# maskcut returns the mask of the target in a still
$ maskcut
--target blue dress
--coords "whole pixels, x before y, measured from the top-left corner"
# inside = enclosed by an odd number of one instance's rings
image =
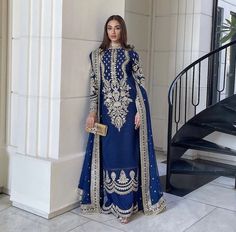
[[[139,61],[139,57],[136,51],[132,49],[116,48],[112,48],[104,51],[97,49],[90,54],[91,65],[90,76],[90,111],[97,112],[98,116],[100,122],[108,126],[108,133],[104,138],[90,133],[78,189],[81,189],[81,206],[82,212],[95,212],[112,213],[119,217],[128,217],[140,210],[143,210],[145,214],[158,213],[165,209],[165,203],[162,192],[156,162],[152,136],[150,115],[147,96],[144,86],[144,78]],[[141,118],[141,125],[139,129],[135,129],[135,116],[138,111]]]

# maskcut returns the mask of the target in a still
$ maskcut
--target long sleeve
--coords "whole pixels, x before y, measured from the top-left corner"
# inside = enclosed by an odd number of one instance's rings
[[[97,113],[98,105],[98,82],[97,78],[93,69],[92,61],[92,57],[90,53],[90,57],[91,65],[89,73],[90,81],[90,112],[94,112]]]
[[[132,71],[135,79],[139,85],[141,85],[144,89],[145,87],[145,78],[143,72],[141,63],[139,57],[138,53],[136,51],[132,51],[131,55],[132,63]]]

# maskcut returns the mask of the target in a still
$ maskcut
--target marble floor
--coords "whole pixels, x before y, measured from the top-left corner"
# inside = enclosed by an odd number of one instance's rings
[[[234,179],[226,177],[219,177],[183,197],[176,196],[168,193],[164,193],[167,204],[167,210],[159,215],[151,216],[146,216],[140,212],[136,214],[128,224],[121,224],[114,216],[98,214],[94,215],[82,215],[79,208],[73,210],[50,220],[45,219],[11,206],[9,196],[0,194],[0,232],[69,232],[118,232],[125,231],[130,232],[134,231],[137,232],[141,231],[150,232],[219,232],[236,232],[236,191],[234,188]],[[160,175],[165,175],[165,164],[161,163],[158,164]]]

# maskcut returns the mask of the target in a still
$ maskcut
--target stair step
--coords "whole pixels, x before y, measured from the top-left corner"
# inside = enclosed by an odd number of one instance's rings
[[[195,160],[191,160],[181,159],[171,164],[171,168],[170,170],[172,174],[195,174],[202,175],[206,174],[213,175],[234,176],[235,176],[236,172],[236,167],[229,165],[220,164],[218,163],[215,165],[209,162],[202,160],[199,159]]]
[[[226,104],[222,104],[223,107],[234,112],[236,112],[236,106],[234,106]]]
[[[227,122],[202,122],[204,123],[200,123],[194,124],[210,128],[223,133],[234,135],[236,135],[236,126],[235,124],[231,124]]]
[[[184,148],[198,150],[211,152],[216,153],[220,153],[228,155],[232,155],[236,156],[236,150],[216,144],[212,142],[202,139],[190,138],[186,138],[178,142],[172,143],[172,146],[178,147],[182,147]]]

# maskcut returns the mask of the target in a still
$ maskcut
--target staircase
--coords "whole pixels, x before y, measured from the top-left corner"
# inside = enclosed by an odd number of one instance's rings
[[[233,75],[228,70],[232,70],[230,62],[228,58],[232,48],[236,48],[236,40],[211,52],[197,60],[182,71],[175,79],[171,85],[169,91],[168,139],[167,164],[166,191],[169,192],[175,187],[172,181],[174,175],[205,175],[228,176],[236,176],[236,166],[225,165],[220,163],[212,163],[197,159],[197,160],[184,159],[183,156],[188,149],[195,150],[222,154],[220,155],[236,156],[236,150],[215,143],[204,138],[214,132],[218,132],[231,135],[236,136],[236,90],[232,93],[228,91],[228,78]],[[207,91],[214,94],[214,97],[204,94],[204,81],[211,74],[215,81],[208,82]],[[210,101],[214,98],[214,102]]]

